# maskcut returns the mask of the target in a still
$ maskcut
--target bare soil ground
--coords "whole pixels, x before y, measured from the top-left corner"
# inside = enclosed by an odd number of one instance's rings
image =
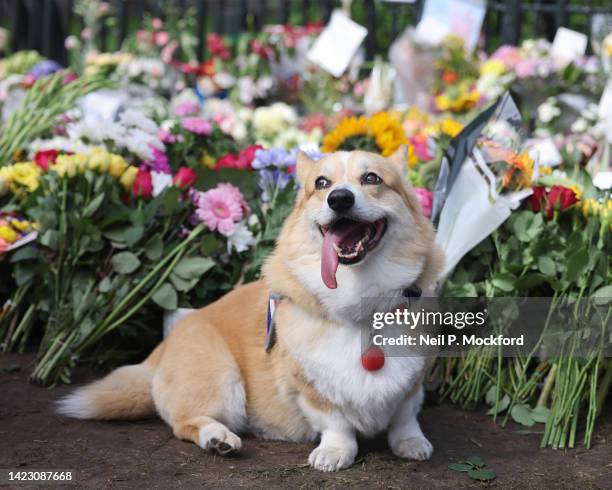
[[[566,451],[542,450],[538,448],[541,427],[526,431],[524,427],[510,424],[505,428],[496,425],[482,412],[467,412],[448,404],[426,406],[420,417],[423,429],[435,448],[432,460],[422,463],[401,461],[390,453],[383,438],[362,443],[357,462],[351,469],[332,474],[324,474],[309,468],[305,463],[313,446],[309,445],[243,439],[243,451],[240,456],[228,459],[206,453],[192,444],[176,440],[167,426],[159,418],[137,422],[98,422],[69,420],[53,413],[53,402],[70,389],[64,386],[51,390],[32,385],[26,381],[32,357],[11,355],[0,357],[0,468],[76,470],[78,488],[250,488],[455,488],[488,486],[502,488],[612,488],[612,412],[610,405],[600,420],[593,448],[589,451],[581,447]],[[489,484],[474,482],[465,475],[448,469],[447,464],[474,455],[480,456],[499,477]],[[78,373],[77,381],[81,382],[97,375],[87,371]]]

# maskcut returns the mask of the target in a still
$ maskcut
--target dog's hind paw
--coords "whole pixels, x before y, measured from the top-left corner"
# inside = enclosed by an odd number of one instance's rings
[[[397,441],[393,446],[392,444],[392,450],[395,455],[401,458],[416,460],[421,461],[428,460],[431,456],[433,452],[433,445],[424,437],[411,437]]]
[[[309,462],[312,467],[321,471],[331,472],[346,468],[352,465],[354,461],[355,455],[352,450],[334,447],[324,446],[319,446],[310,453]]]
[[[214,422],[206,425],[200,429],[199,436],[199,444],[203,449],[208,450],[215,451],[219,454],[224,456],[237,452],[241,449],[241,439],[224,425],[218,422]]]

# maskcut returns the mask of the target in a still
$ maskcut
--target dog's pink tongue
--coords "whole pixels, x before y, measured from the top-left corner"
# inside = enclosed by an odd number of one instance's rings
[[[333,244],[339,245],[360,225],[356,223],[346,222],[335,226],[324,232],[321,254],[321,274],[323,282],[328,288],[333,289],[337,288],[336,273],[339,262],[338,256]]]

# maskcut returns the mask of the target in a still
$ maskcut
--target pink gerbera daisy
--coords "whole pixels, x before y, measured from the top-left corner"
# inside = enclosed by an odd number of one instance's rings
[[[239,222],[249,210],[239,189],[230,184],[220,184],[215,188],[205,192],[196,192],[193,196],[193,200],[197,207],[195,214],[197,218],[204,223],[212,231],[216,230],[225,235],[230,235],[234,230],[237,222]]]

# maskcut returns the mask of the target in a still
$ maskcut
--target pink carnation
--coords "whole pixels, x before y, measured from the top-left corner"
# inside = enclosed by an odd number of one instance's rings
[[[174,107],[173,111],[176,116],[181,117],[193,115],[199,113],[199,106],[196,102],[190,101],[185,101],[178,104]]]
[[[519,61],[515,66],[515,70],[516,74],[519,78],[526,78],[532,76],[536,74],[538,62],[533,59],[527,59]]]
[[[496,60],[503,62],[506,67],[511,68],[515,66],[522,58],[519,48],[512,46],[508,45],[504,45],[499,48],[491,55],[491,59]]]
[[[431,217],[432,212],[433,196],[432,192],[424,188],[414,188],[413,190],[416,195],[419,202],[421,206],[423,213],[427,218]]]
[[[182,124],[183,128],[192,133],[203,135],[209,135],[212,131],[212,127],[211,123],[207,120],[202,118],[196,117],[189,117],[182,120]]]
[[[195,192],[193,196],[193,200],[197,207],[195,212],[196,218],[204,223],[212,231],[217,230],[224,235],[230,235],[234,230],[236,225],[249,211],[248,207],[240,190],[236,187],[230,184],[219,184],[217,187],[205,192]]]

